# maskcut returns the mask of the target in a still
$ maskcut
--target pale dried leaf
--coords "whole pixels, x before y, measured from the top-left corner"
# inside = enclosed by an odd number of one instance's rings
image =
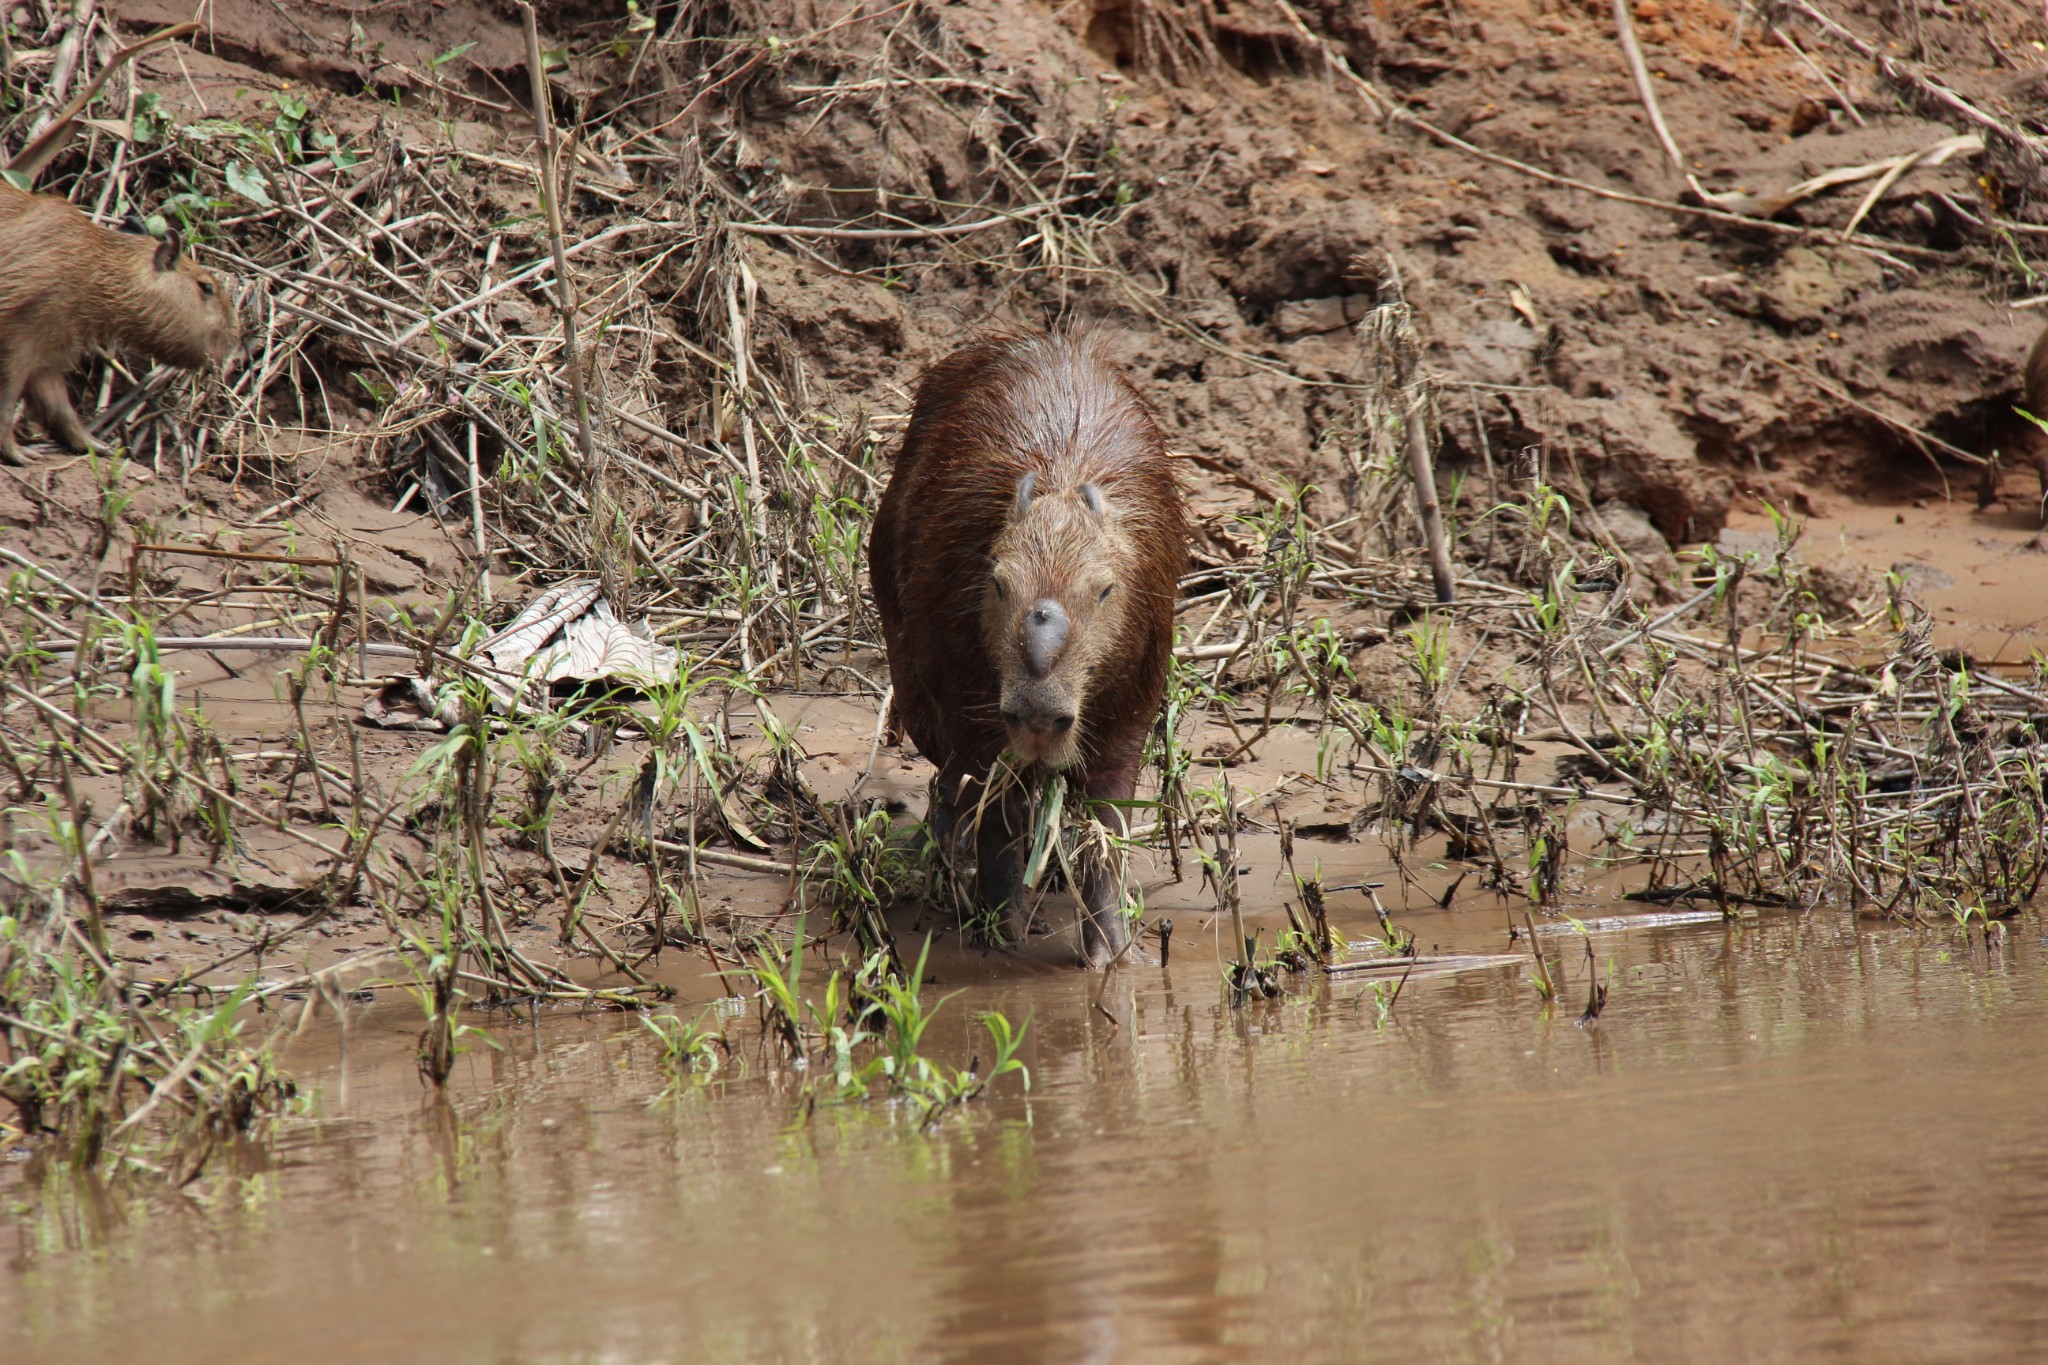
[[[553,586],[531,601],[510,624],[481,643],[479,651],[488,656],[497,669],[516,674],[569,623],[587,612],[600,597],[600,587],[595,580],[571,580]]]

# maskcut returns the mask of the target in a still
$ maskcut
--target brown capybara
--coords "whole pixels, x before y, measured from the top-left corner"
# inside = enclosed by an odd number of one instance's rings
[[[2048,421],[2048,329],[2044,329],[2031,348],[2023,370],[2024,391],[2023,406],[2026,413]],[[2048,433],[2033,428],[2023,435],[2025,458],[2036,471],[2040,488],[2037,512],[2048,525]],[[1978,490],[1978,505],[1981,510],[1997,498],[1999,490],[1999,463],[1995,461],[1985,466]]]
[[[61,197],[30,194],[0,183],[0,462],[24,463],[14,435],[17,404],[25,397],[29,413],[52,438],[75,450],[91,449],[89,437],[67,394],[65,378],[90,353],[126,351],[192,370],[227,357],[240,335],[235,309],[226,289],[187,255],[175,229],[163,241],[99,227]]]
[[[1014,782],[984,803],[980,782],[1004,752],[1034,789],[1048,770],[1067,772],[1072,790],[1093,801],[1124,802],[1132,798],[1144,743],[1161,705],[1170,658],[1177,582],[1188,558],[1185,514],[1159,427],[1139,394],[1091,339],[1062,335],[997,334],[943,358],[926,373],[871,536],[870,573],[887,645],[897,714],[921,753],[940,768],[933,827],[948,841],[954,821],[979,817],[977,899],[1021,943],[1030,919],[1022,882],[1028,848],[1027,801]],[[1083,958],[1098,965],[1120,953],[1128,940],[1115,855],[1091,843],[1078,859]],[[1104,806],[1101,818],[1117,833],[1125,828],[1121,808]]]

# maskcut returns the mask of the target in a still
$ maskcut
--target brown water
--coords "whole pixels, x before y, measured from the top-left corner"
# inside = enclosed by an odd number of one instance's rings
[[[959,1065],[974,1048],[970,1012],[993,1005],[1031,1021],[1029,1095],[1006,1077],[997,1096],[925,1133],[892,1106],[821,1106],[806,1120],[794,1080],[749,1065],[668,1100],[643,1028],[618,1016],[495,1026],[504,1051],[472,1051],[442,1105],[421,1095],[405,1015],[373,1012],[352,1024],[345,1076],[330,1033],[310,1035],[291,1060],[327,1117],[292,1129],[267,1171],[210,1179],[189,1197],[88,1197],[16,1167],[0,1234],[0,1360],[573,1362],[1003,1360],[2013,1361],[2048,1354],[2048,956],[2039,919],[2021,920],[1997,947],[1953,933],[1870,927],[1824,912],[1733,926],[1691,921],[1596,933],[1614,993],[1597,1028],[1577,1027],[1583,951],[1569,933],[1545,940],[1574,961],[1573,1004],[1546,1012],[1517,966],[1410,980],[1386,1022],[1366,982],[1303,982],[1280,1000],[1234,1012],[1221,997],[1213,942],[1185,912],[1171,967],[1119,971],[1094,1011],[1095,976],[940,958],[947,1003],[926,1051]],[[1410,917],[1425,946],[1498,951],[1500,918],[1479,909]]]

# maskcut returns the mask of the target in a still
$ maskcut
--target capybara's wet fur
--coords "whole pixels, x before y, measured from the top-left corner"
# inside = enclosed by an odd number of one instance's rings
[[[933,825],[949,843],[952,826],[977,819],[978,900],[1018,943],[1029,925],[1022,878],[1028,847],[1027,802],[1014,782],[984,804],[982,783],[1005,751],[1033,789],[1048,769],[1066,771],[1071,789],[1095,801],[1127,801],[1133,794],[1144,743],[1159,710],[1170,660],[1177,581],[1188,557],[1185,515],[1161,432],[1144,401],[1095,344],[1085,337],[1001,334],[978,341],[938,362],[925,376],[873,532],[869,567],[888,651],[897,715],[922,754],[940,768]],[[1086,845],[1078,864],[1083,957],[1098,964],[1121,952],[1127,939],[1114,854]],[[1100,806],[1104,823],[1121,832],[1121,812]]]
[[[0,462],[23,463],[14,435],[17,406],[25,397],[30,416],[54,439],[75,450],[91,449],[90,439],[68,396],[65,377],[91,353],[127,352],[193,370],[226,357],[239,339],[235,308],[224,286],[186,254],[175,230],[163,241],[99,227],[61,197],[30,194],[0,183]]]

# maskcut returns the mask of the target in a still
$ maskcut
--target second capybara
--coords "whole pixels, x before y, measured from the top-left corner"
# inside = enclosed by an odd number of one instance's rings
[[[2044,328],[2030,350],[2023,371],[2023,406],[2026,413],[2048,421],[2048,328]],[[2037,515],[2048,525],[2048,432],[2030,428],[2023,436],[2025,459],[2035,470],[2039,483]],[[1981,511],[1999,496],[2000,463],[1995,460],[1985,466],[1978,490],[1978,505]]]
[[[1029,841],[1027,801],[1014,782],[988,798],[979,786],[1003,753],[1031,784],[1049,770],[1066,772],[1072,790],[1094,801],[1123,802],[1132,798],[1144,743],[1161,705],[1170,660],[1177,585],[1187,559],[1187,520],[1161,430],[1143,399],[1096,342],[1082,335],[992,334],[940,360],[924,375],[873,533],[869,567],[888,652],[897,715],[922,754],[938,766],[936,829],[977,818],[977,900],[1020,943],[1030,920],[1022,883]],[[1097,841],[1077,859],[1083,960],[1100,965],[1121,952],[1128,940],[1114,855]],[[1122,832],[1122,809],[1106,807],[1104,822]]]
[[[0,183],[0,461],[18,466],[24,461],[15,437],[16,408],[25,399],[29,413],[53,439],[77,451],[92,445],[66,390],[66,377],[91,353],[128,352],[192,370],[227,357],[240,334],[234,304],[219,279],[191,259],[175,229],[162,240],[100,227],[61,197],[31,194]]]

